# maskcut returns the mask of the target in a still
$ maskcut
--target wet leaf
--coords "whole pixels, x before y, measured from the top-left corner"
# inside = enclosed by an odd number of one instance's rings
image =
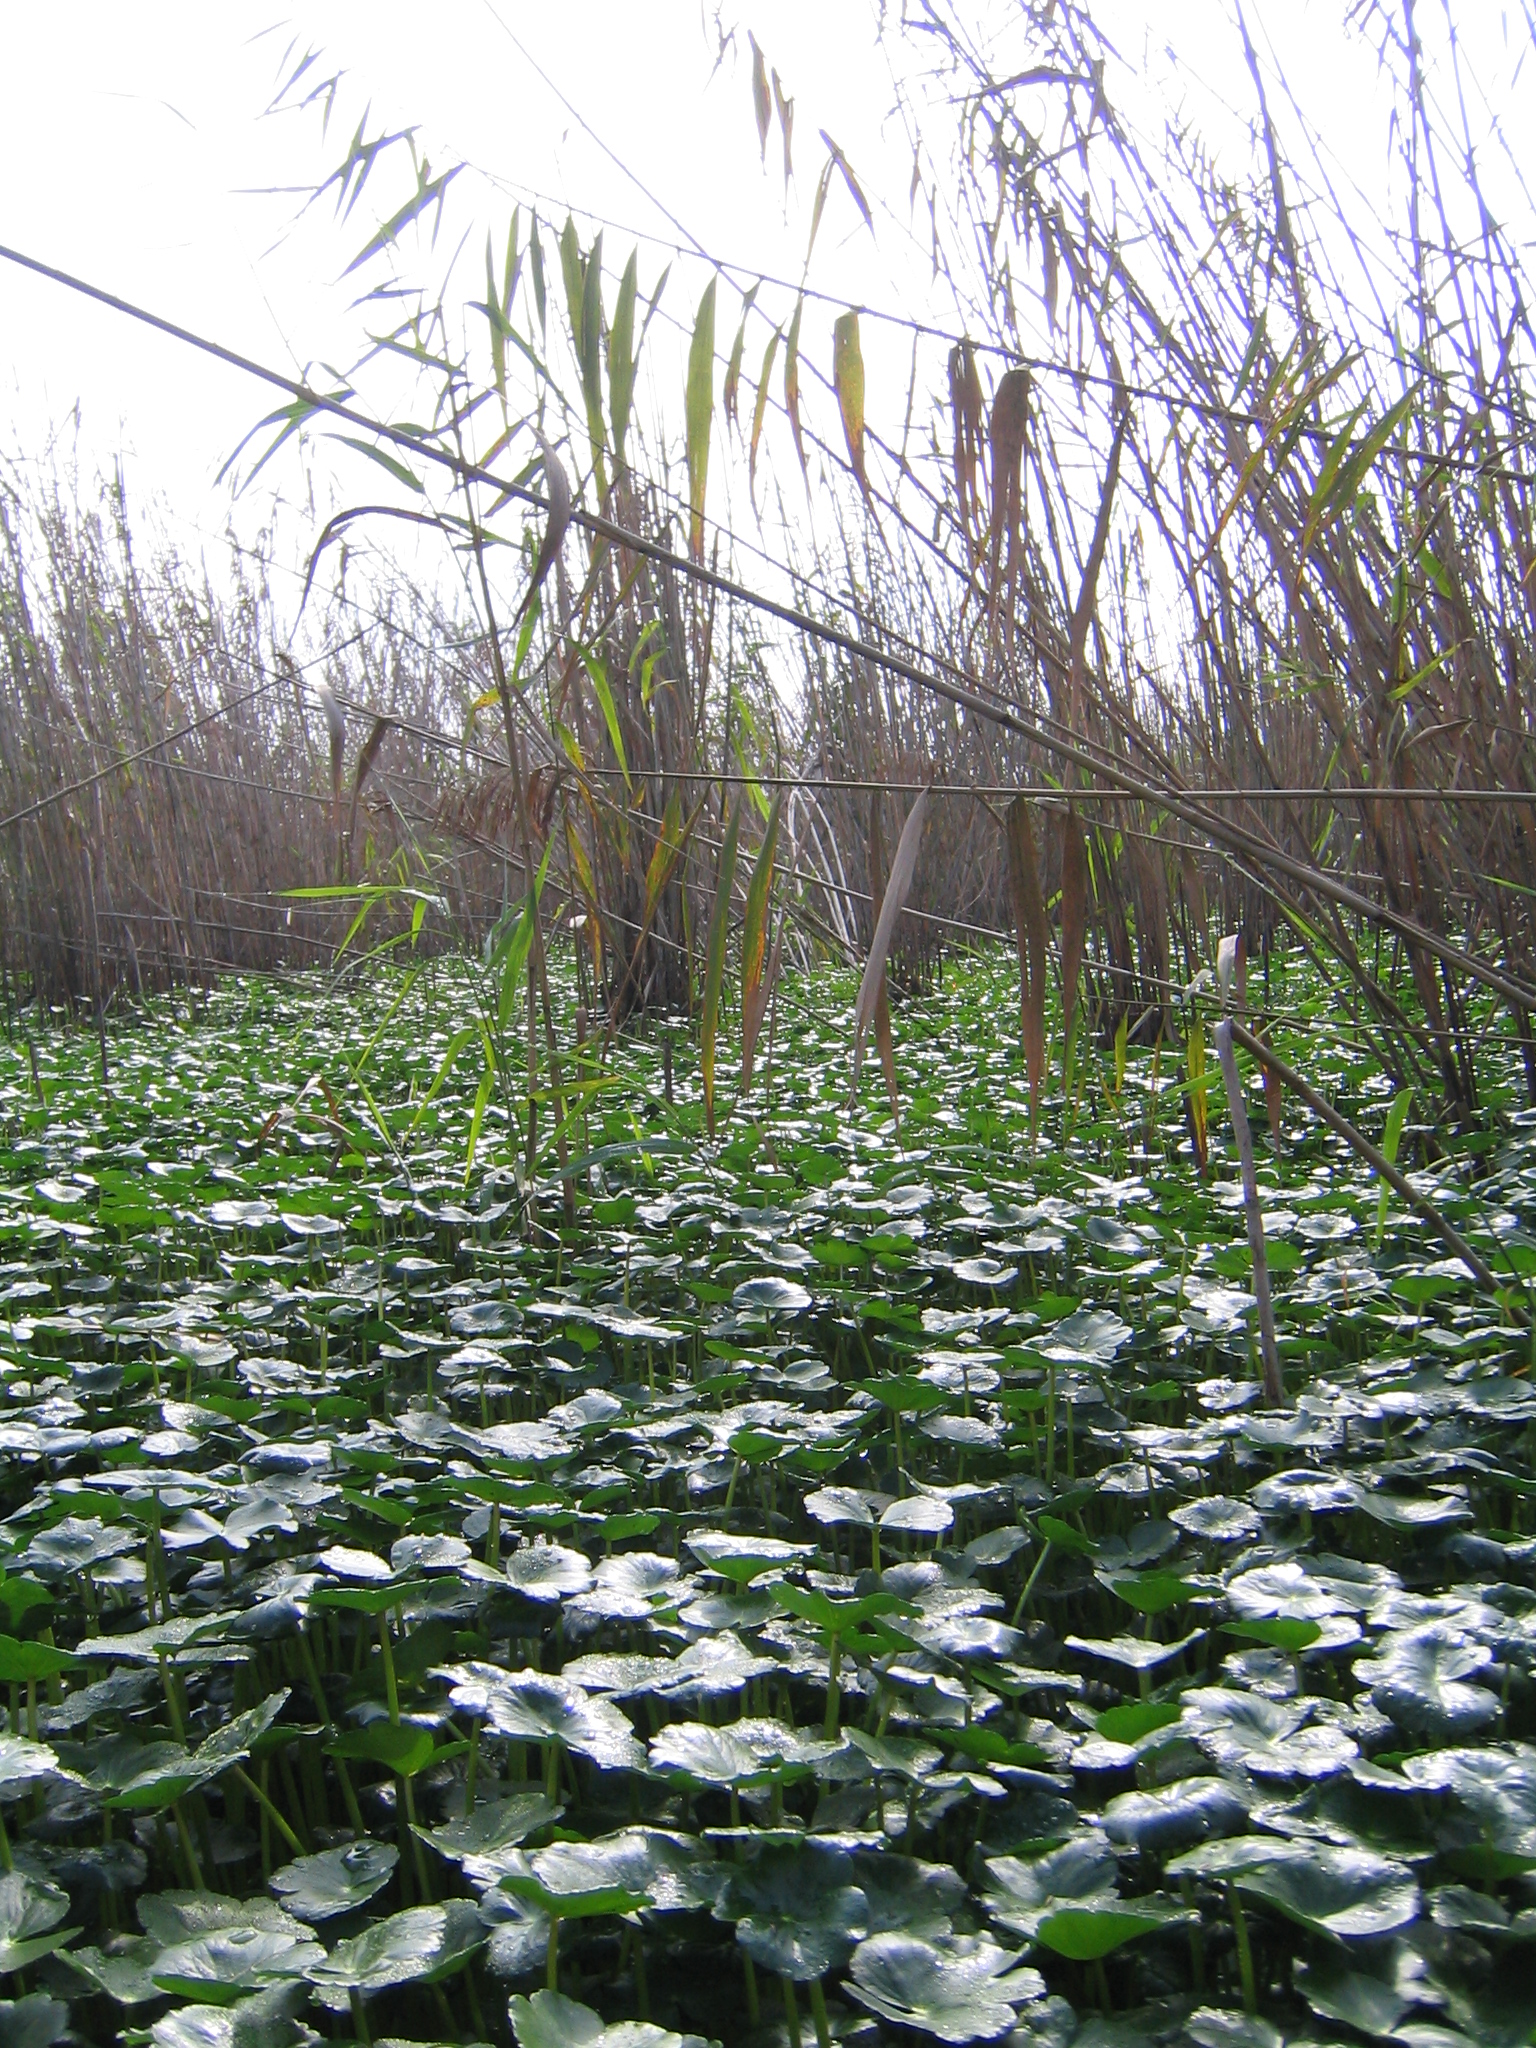
[[[956,1939],[942,1947],[909,1934],[887,1933],[871,1936],[854,1954],[847,1990],[854,1999],[882,2017],[947,2042],[960,2043],[995,2039],[1012,2029],[1017,2007],[1043,1995],[1044,1985],[1037,1971],[1018,1967],[1018,1957],[980,1938]]]

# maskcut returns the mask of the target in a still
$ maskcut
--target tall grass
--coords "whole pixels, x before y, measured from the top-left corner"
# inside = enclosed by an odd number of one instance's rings
[[[303,679],[280,656],[258,568],[217,600],[168,556],[137,566],[119,492],[85,515],[60,494],[7,509],[3,634],[8,825],[0,842],[8,972],[48,999],[90,1003],[124,983],[320,956],[356,906],[282,895],[301,885],[388,886],[384,918],[431,882],[434,932],[479,938],[540,871],[550,879],[529,961],[529,1073],[557,1060],[541,948],[552,915],[576,928],[583,1003],[594,1019],[696,1011],[728,817],[744,785],[742,856],[755,859],[781,786],[780,897],[792,948],[861,954],[913,789],[937,782],[893,966],[896,987],[935,970],[943,945],[1006,930],[1015,912],[1004,819],[1012,789],[1034,792],[1038,876],[1072,994],[1081,957],[1095,1026],[1165,1036],[1224,930],[1266,965],[1277,942],[1304,948],[1336,987],[1340,1019],[1447,1130],[1479,1116],[1476,1033],[1491,990],[1536,1082],[1536,865],[1525,798],[1536,792],[1536,344],[1521,285],[1524,189],[1511,159],[1497,173],[1517,212],[1493,208],[1450,15],[1359,0],[1340,29],[1372,50],[1401,150],[1402,232],[1379,234],[1232,18],[1253,78],[1254,156],[1237,176],[1184,124],[1139,128],[1116,102],[1126,70],[1078,0],[961,9],[940,1],[892,28],[899,108],[916,138],[915,178],[963,337],[914,331],[912,392],[929,394],[928,456],[912,460],[865,410],[857,320],[841,319],[829,420],[796,353],[805,294],[750,293],[731,347],[712,278],[680,326],[687,375],[643,432],[635,392],[655,305],[569,221],[559,237],[516,214],[467,310],[411,282],[412,237],[442,225],[450,174],[429,179],[408,137],[355,140],[329,179],[355,207],[368,179],[402,178],[363,251],[367,318],[394,322],[385,355],[417,361],[425,393],[380,449],[463,571],[475,616],[456,620],[398,588],[370,621],[333,598],[330,653]],[[809,443],[830,483],[831,522],[781,523],[806,624],[770,629],[704,570],[748,572],[707,518],[709,461],[758,460],[760,435],[797,483]],[[966,684],[966,709],[885,666],[886,655]],[[865,199],[834,148],[816,188],[806,274],[830,179]],[[347,720],[334,764],[316,699],[322,679]],[[528,484],[577,517],[508,512]],[[304,405],[273,417],[279,440],[323,414]]]
[[[480,747],[463,745],[465,709],[483,685],[483,652],[430,603],[404,588],[378,590],[369,612],[335,605],[325,625],[326,655],[300,671],[283,647],[264,554],[231,549],[228,577],[217,584],[153,535],[152,519],[135,528],[121,476],[90,497],[63,474],[38,482],[35,472],[15,474],[0,496],[0,848],[0,956],[9,998],[86,1010],[239,968],[270,971],[328,963],[354,911],[291,894],[345,876],[392,874],[432,893],[418,944],[475,942],[506,907],[509,868],[498,826],[506,776]],[[333,787],[322,687],[347,706],[341,776]],[[392,721],[369,749],[377,713]]]

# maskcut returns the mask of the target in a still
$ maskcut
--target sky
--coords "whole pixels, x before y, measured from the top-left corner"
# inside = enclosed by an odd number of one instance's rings
[[[803,228],[785,232],[782,179],[760,170],[745,69],[733,65],[709,84],[714,53],[694,4],[547,6],[444,4],[423,37],[421,8],[382,4],[301,6],[284,17],[244,3],[132,9],[74,0],[56,8],[6,7],[9,60],[0,111],[0,240],[287,371],[354,360],[363,328],[342,272],[373,226],[370,193],[345,225],[328,205],[293,224],[302,196],[338,159],[364,103],[377,125],[416,125],[434,163],[460,158],[473,167],[470,208],[502,241],[514,200],[560,222],[569,204],[680,239],[530,68],[513,35],[699,240],[757,262],[797,268]],[[172,527],[217,536],[231,511],[219,470],[269,401],[241,376],[11,267],[0,267],[0,445],[35,455],[53,429],[77,444],[83,474],[123,457],[132,495],[163,499]],[[774,1],[771,56],[795,87],[802,134],[830,125],[854,162],[875,163],[890,81],[874,58],[873,18],[857,0],[831,8]],[[287,52],[310,49],[347,77],[328,138],[314,113],[266,115]],[[301,520],[304,479],[290,462],[277,478]],[[648,246],[641,258],[642,289],[652,287],[668,253]],[[834,211],[824,230],[829,255],[853,220]],[[816,76],[860,81],[817,102]],[[262,491],[237,514],[242,529],[270,503]],[[606,246],[622,262],[628,239],[610,228]],[[327,503],[323,461],[316,494]]]
[[[282,11],[246,0],[131,8],[90,0],[40,7],[0,0],[8,65],[0,89],[0,243],[75,273],[291,374],[356,359],[364,326],[345,267],[377,222],[371,190],[344,223],[327,203],[298,216],[304,197],[336,162],[365,105],[372,126],[414,126],[435,167],[463,161],[452,234],[470,222],[472,261],[488,226],[500,245],[514,201],[551,219],[605,220],[607,268],[615,275],[639,234],[641,292],[648,292],[678,242],[786,279],[799,276],[822,128],[838,142],[876,206],[872,235],[834,182],[812,280],[847,303],[946,313],[933,299],[924,243],[905,212],[914,140],[892,113],[891,42],[880,40],[878,0],[730,0],[723,17],[739,34],[716,69],[716,31],[695,0],[588,0],[556,7],[519,0],[441,0],[431,11],[381,0],[311,0]],[[220,560],[219,535],[276,521],[290,573],[325,515],[357,490],[356,463],[328,445],[276,461],[236,504],[219,473],[270,401],[249,379],[0,262],[0,461],[39,462],[55,443],[89,481],[122,459],[130,494],[186,552]],[[1152,119],[1187,106],[1238,168],[1249,163],[1251,95],[1227,0],[1103,0],[1102,10]],[[1339,170],[1390,205],[1385,122],[1367,52],[1340,43],[1339,0],[1248,0],[1260,44],[1324,133]],[[795,97],[796,181],[787,203],[773,138],[763,167],[750,110],[748,27]],[[655,336],[653,407],[666,395],[676,432],[687,325],[707,268],[680,255]],[[906,399],[907,348],[865,326],[870,419],[899,419]],[[343,73],[328,135],[315,112],[269,112],[280,77],[312,48],[314,77]],[[1509,77],[1529,34],[1498,0],[1457,11]],[[712,483],[711,511],[748,530],[738,465]],[[811,309],[802,346],[829,370],[832,308]],[[716,344],[726,350],[741,301],[722,290]]]

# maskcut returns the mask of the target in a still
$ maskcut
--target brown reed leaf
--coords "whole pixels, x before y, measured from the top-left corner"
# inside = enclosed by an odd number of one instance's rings
[[[345,716],[328,682],[322,677],[317,677],[314,685],[325,719],[328,733],[333,800],[338,802],[343,778],[346,726]]]
[[[792,173],[792,140],[795,100],[785,94],[779,75],[775,68],[771,75],[772,88],[781,131],[784,188],[786,197]]]
[[[1208,926],[1208,910],[1205,887],[1192,850],[1188,846],[1181,848],[1180,863],[1181,883],[1186,904],[1201,951],[1205,951]]]
[[[990,427],[992,500],[990,533],[989,602],[994,623],[1002,594],[998,579],[1002,542],[1006,534],[1008,545],[1007,582],[1011,590],[1022,554],[1022,457],[1028,418],[1029,372],[1017,367],[1003,375],[995,393]]]
[[[357,816],[360,794],[372,770],[383,741],[393,722],[389,717],[381,715],[376,717],[368,737],[359,753],[354,772],[347,831],[348,859],[355,837]]]
[[[800,407],[799,340],[804,304],[803,293],[797,300],[787,337],[784,373],[784,401],[793,432],[796,448],[803,474],[808,475]]]
[[[514,626],[520,623],[531,607],[558,554],[570,522],[573,503],[569,480],[553,447],[542,433],[535,430],[543,465],[548,513],[547,521],[528,587],[514,617]]]
[[[977,566],[982,518],[977,483],[977,473],[982,451],[984,401],[973,346],[964,339],[950,350],[948,364],[953,441],[953,460],[958,522],[964,535],[972,570]]]
[[[748,38],[752,53],[752,91],[755,120],[760,143],[760,156],[765,167],[766,161],[766,149],[772,114],[767,67],[763,52],[753,34],[749,30]]]
[[[886,964],[894,934],[911,885],[921,846],[923,820],[932,786],[930,782],[920,790],[907,817],[893,860],[891,875],[883,897],[855,1010],[854,1085],[857,1089],[866,1036],[884,986]]]

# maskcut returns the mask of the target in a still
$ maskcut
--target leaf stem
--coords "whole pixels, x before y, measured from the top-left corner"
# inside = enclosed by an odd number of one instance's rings
[[[818,2048],[831,2048],[832,2037],[822,1981],[818,1978],[812,1978],[807,1987],[808,1995],[816,2030]]]
[[[398,1726],[400,1722],[399,1698],[387,1614],[381,1613],[377,1616],[377,1624],[388,1707],[391,1723]]]
[[[239,1764],[232,1766],[231,1773],[254,1798],[276,1826],[296,1856],[304,1854],[302,1842],[279,1808],[266,1792]],[[180,1825],[179,1807],[174,1809]]]
[[[180,1800],[172,1802],[172,1812],[180,1844],[192,1887],[195,1891],[203,1892],[206,1888],[190,1832],[187,1826]]]
[[[1251,1946],[1245,1917],[1234,1883],[1228,1879],[1226,1890],[1229,1913],[1233,1928],[1243,1995],[1244,2009],[1249,2017],[1257,2017],[1258,2002]]]
[[[824,1739],[830,1742],[836,1739],[839,1727],[841,1639],[837,1633],[830,1635],[828,1688],[824,1727]]]
[[[800,2019],[793,1981],[788,1975],[781,1976],[789,2048],[803,2048],[800,2027]]]
[[[1050,1539],[1047,1539],[1023,1587],[1012,1618],[1013,1625],[1017,1626],[1027,1604],[1036,1582],[1050,1555],[1052,1546]]]

